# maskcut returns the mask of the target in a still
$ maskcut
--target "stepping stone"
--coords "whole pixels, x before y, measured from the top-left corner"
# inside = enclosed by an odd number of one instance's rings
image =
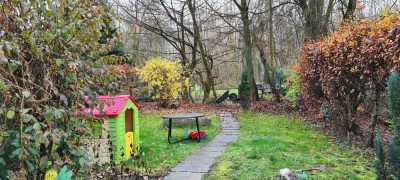
[[[229,138],[219,138],[215,139],[215,141],[213,142],[220,143],[225,143],[226,142],[227,143],[235,141],[237,138],[231,137]]]
[[[215,142],[219,143],[220,142],[232,142],[237,140],[239,138],[237,137],[231,137],[229,138],[221,138],[215,139],[217,140]]]
[[[221,154],[223,153],[221,152],[212,152],[208,151],[208,152],[200,150],[201,151],[198,151],[192,154],[193,156],[206,157],[216,158],[217,157]]]
[[[241,128],[224,128],[227,130],[239,130]]]
[[[227,148],[225,147],[203,147],[202,150],[208,152],[222,152]]]
[[[214,140],[215,138],[220,139],[220,138],[223,139],[229,139],[236,138],[239,136],[237,135],[230,135],[224,134],[220,134],[216,136],[215,136]]]
[[[204,147],[226,147],[228,143],[229,142],[211,142],[207,143]]]
[[[221,134],[228,135],[239,135],[240,133],[240,131],[238,130],[225,130],[221,131]]]
[[[222,128],[229,127],[240,127],[240,124],[232,123],[230,124],[226,124],[221,126]]]
[[[204,157],[193,156],[189,157],[185,160],[182,162],[180,163],[183,164],[207,164],[205,165],[209,164],[213,164],[213,162],[214,158],[210,157]]]
[[[180,164],[171,170],[174,172],[190,172],[201,173],[205,173],[209,171],[211,166],[212,166],[212,163],[208,164]]]
[[[174,172],[176,173],[172,173],[162,179],[167,180],[179,180],[183,179],[182,180],[186,179],[195,180],[201,180],[201,177],[206,173],[201,173],[185,172]]]

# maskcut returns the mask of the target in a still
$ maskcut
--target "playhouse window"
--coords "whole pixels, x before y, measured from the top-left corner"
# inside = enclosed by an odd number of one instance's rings
[[[93,137],[100,138],[102,137],[102,126],[101,122],[88,122],[86,123],[87,125],[88,131],[89,131],[95,136]]]

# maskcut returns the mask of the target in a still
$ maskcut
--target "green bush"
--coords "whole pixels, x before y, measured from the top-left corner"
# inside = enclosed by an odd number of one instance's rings
[[[105,17],[114,16],[104,9],[106,4],[96,1],[89,0],[71,1],[47,0],[45,1],[0,1],[0,17],[9,17],[1,23],[3,35],[0,38],[0,179],[4,179],[14,172],[20,172],[18,179],[43,179],[45,172],[50,169],[59,170],[65,163],[74,173],[91,164],[90,157],[87,151],[86,143],[82,140],[82,136],[86,136],[87,129],[83,123],[75,117],[75,111],[87,105],[93,109],[97,104],[93,100],[99,94],[112,94],[120,91],[124,86],[119,81],[120,76],[113,74],[113,67],[101,64],[100,55],[108,51],[107,47],[115,41],[111,39],[105,44],[98,43],[101,33],[99,28],[103,25]]]
[[[297,72],[298,67],[293,67],[295,68],[291,68],[287,71],[288,73],[286,80],[286,88],[287,90],[285,98],[286,97],[291,103],[292,101],[292,106],[297,106],[298,98],[301,93],[301,84],[300,77]]]
[[[400,124],[399,120],[400,112],[400,79],[399,75],[397,71],[396,71],[389,77],[388,86],[388,95],[389,109],[392,116],[392,121],[395,127],[395,132],[397,132],[397,136],[400,136]]]
[[[377,133],[375,141],[376,161],[375,160],[376,178],[379,179],[385,179],[387,178],[400,179],[400,141],[399,137],[400,131],[399,119],[400,103],[400,79],[398,74],[396,71],[389,76],[388,87],[388,94],[389,108],[392,115],[393,122],[395,126],[394,134],[389,142],[387,146],[386,153],[386,158],[385,153],[383,149],[382,140],[380,132]]]
[[[273,94],[269,93],[265,94],[262,95],[262,96],[265,100],[270,101],[272,101],[274,97]]]
[[[387,146],[387,153],[388,171],[391,175],[397,179],[400,179],[400,138],[399,140],[400,134],[400,124],[399,120],[400,112],[400,79],[399,75],[397,71],[394,71],[390,77],[389,76],[388,89],[388,94],[389,108],[392,116],[392,120],[395,127],[394,134],[389,142]]]
[[[376,175],[376,179],[386,179],[385,159],[385,153],[384,148],[382,142],[381,132],[379,131],[378,131],[375,138],[374,143],[375,151],[376,155],[376,159],[374,163],[375,171]]]
[[[386,159],[388,163],[387,171],[389,175],[390,175],[396,179],[400,179],[400,142],[399,138],[396,134],[394,135],[393,135],[387,146],[387,155]]]
[[[250,94],[250,84],[248,78],[248,74],[247,70],[242,71],[241,82],[238,87],[239,94],[241,107],[246,110],[250,109],[249,108]]]

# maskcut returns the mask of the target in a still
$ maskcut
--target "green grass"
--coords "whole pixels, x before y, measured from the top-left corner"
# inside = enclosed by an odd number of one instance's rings
[[[205,131],[208,135],[208,140],[203,140],[199,143],[196,141],[184,141],[174,144],[169,144],[167,140],[168,129],[162,126],[162,120],[161,115],[158,115],[146,113],[139,114],[140,122],[140,132],[141,148],[144,153],[143,159],[148,169],[152,171],[151,173],[159,174],[166,173],[171,168],[175,167],[178,163],[178,162],[183,160],[194,151],[199,149],[206,143],[216,136],[219,132],[220,121],[216,115],[208,115],[212,118],[211,126],[208,127],[204,126],[200,126],[200,130]],[[185,138],[184,132],[195,131],[197,127],[172,127],[172,140],[182,139]],[[133,168],[135,164],[134,161],[128,160],[127,164]],[[143,168],[140,170],[144,172]]]
[[[267,115],[250,113],[243,113],[238,117],[241,124],[241,134],[239,140],[231,144],[222,156],[217,159],[216,164],[211,172],[205,176],[205,179],[270,179],[279,174],[279,170],[283,168],[288,168],[292,170],[305,169],[316,167],[322,165],[328,166],[329,170],[322,172],[307,172],[309,179],[375,179],[374,172],[372,165],[372,158],[364,157],[347,147],[339,147],[331,143],[324,135],[309,128],[307,124],[293,117]]]
[[[191,94],[194,95],[202,95],[204,94],[203,90],[191,90]],[[226,90],[216,90],[216,94],[219,96],[226,92]],[[238,96],[238,89],[229,89],[229,93],[236,93]],[[211,95],[213,95],[212,91],[211,90]]]

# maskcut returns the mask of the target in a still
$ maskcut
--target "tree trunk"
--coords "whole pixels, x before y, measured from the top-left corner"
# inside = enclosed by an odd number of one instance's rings
[[[355,118],[357,111],[357,107],[354,106],[356,105],[350,104],[348,107],[348,113],[347,117],[348,125],[347,129],[348,131],[354,133],[352,134],[357,134],[359,133],[358,130],[359,127],[358,126],[356,123],[356,118]]]
[[[184,75],[185,81],[186,79],[190,80],[191,76],[190,74],[193,72],[195,67],[190,64],[188,58],[186,54],[186,45],[184,44],[185,40],[185,29],[177,24],[177,29],[179,30],[180,28],[180,35],[178,32],[178,39],[179,37],[183,40],[179,43],[181,48],[179,49],[178,50],[181,56],[182,60],[182,64],[185,70]],[[189,102],[190,100],[194,101],[191,98],[190,93],[190,84],[188,85],[189,87],[184,83],[183,84],[183,100]],[[182,6],[181,12],[179,15],[179,19],[181,24],[185,23],[184,22],[184,10],[185,6]],[[192,61],[195,61],[195,59],[192,59]]]
[[[354,128],[354,120],[353,120],[355,112],[353,111],[351,106],[348,106],[346,121],[346,127],[348,132],[352,132]]]
[[[216,99],[217,99],[217,95],[214,84],[210,87],[213,89],[211,89],[213,94],[213,98]]]
[[[328,6],[326,12],[324,16],[324,19],[322,29],[323,36],[327,36],[328,34],[328,26],[330,19],[333,9],[334,5],[334,0],[329,0]]]
[[[269,64],[267,60],[267,56],[264,51],[263,44],[260,37],[259,41],[258,42],[255,38],[254,42],[259,52],[259,54],[263,68],[264,73],[263,76],[263,83],[265,84],[269,84],[272,88],[271,84],[271,80],[270,73],[271,69]]]
[[[368,138],[365,145],[367,147],[373,147],[373,142],[375,135],[375,130],[377,123],[378,118],[379,98],[379,92],[375,86],[374,90],[373,103],[374,104],[373,109],[371,115],[371,121],[369,127],[369,133]]]
[[[203,102],[208,98],[212,89],[213,89],[212,86],[214,86],[214,83],[212,75],[212,68],[208,62],[206,54],[201,38],[199,27],[197,23],[195,11],[196,9],[194,2],[191,1],[193,0],[187,0],[188,6],[192,19],[193,22],[194,38],[197,43],[194,46],[199,48],[202,62],[205,72],[206,76],[204,84],[203,82],[204,87],[204,91]]]
[[[354,13],[356,8],[357,0],[349,0],[346,8],[346,11],[343,18],[343,22],[350,21],[352,20],[353,16]]]
[[[299,5],[302,10],[302,13],[305,20],[305,35],[313,40],[316,40],[321,37],[325,35],[327,35],[328,29],[329,28],[327,28],[330,17],[333,10],[333,0],[329,0],[328,7],[324,14],[324,0],[296,0],[297,4]]]
[[[209,97],[210,97],[211,87],[209,83],[210,82],[206,80],[204,81],[203,82],[203,89],[204,87],[203,92],[204,90],[203,99],[202,101],[203,103],[206,102]]]
[[[236,3],[240,10],[242,23],[243,23],[243,29],[244,49],[244,55],[246,62],[246,67],[248,71],[248,78],[250,86],[250,95],[249,100],[252,101],[256,101],[256,85],[254,76],[254,72],[252,60],[252,46],[251,37],[250,26],[249,13],[249,9],[247,5],[247,1],[245,0],[241,0],[240,6],[235,0],[233,1]]]
[[[195,102],[192,95],[191,96],[191,91],[189,89],[189,94],[190,100],[192,103],[196,103]]]
[[[182,99],[185,101],[189,102],[190,100],[190,85],[189,83],[189,87],[185,84],[187,83],[183,83],[182,89],[183,87],[183,91],[182,95],[183,93]],[[184,78],[186,79],[190,79],[190,74],[186,73],[184,73]]]
[[[275,59],[274,58],[274,51],[275,47],[274,45],[273,26],[273,15],[272,0],[269,0],[269,37],[270,61],[272,73],[272,76],[270,86],[275,98],[275,101],[280,102],[280,94],[279,89],[276,88],[276,83],[277,75],[276,70],[277,64]]]

